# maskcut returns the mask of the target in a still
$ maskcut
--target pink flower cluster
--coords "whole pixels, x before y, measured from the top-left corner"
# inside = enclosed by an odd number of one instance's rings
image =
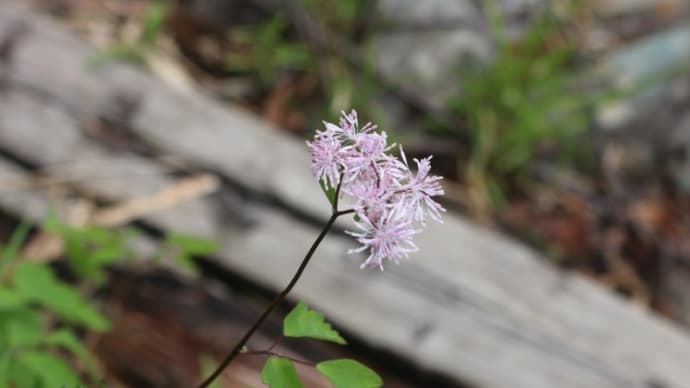
[[[383,262],[385,258],[396,263],[418,249],[412,238],[425,227],[427,217],[442,223],[440,213],[446,210],[432,198],[444,194],[440,181],[442,177],[429,174],[431,156],[420,160],[415,159],[416,171],[411,170],[400,146],[400,159],[388,153],[396,144],[389,145],[386,132],[376,132],[376,126],[369,123],[359,129],[357,114],[354,110],[348,114],[343,112],[338,126],[324,121],[325,130],[316,132],[314,141],[306,143],[312,153],[312,172],[328,188],[335,189],[340,184],[340,196],[347,195],[354,203],[356,232],[347,231],[362,245],[348,253],[368,252],[368,256],[361,267],[376,266],[383,270]]]

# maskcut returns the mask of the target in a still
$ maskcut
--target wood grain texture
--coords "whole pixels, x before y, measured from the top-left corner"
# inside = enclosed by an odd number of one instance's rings
[[[577,274],[557,271],[532,251],[493,232],[472,225],[456,215],[447,215],[443,225],[432,224],[419,239],[421,251],[405,264],[387,266],[384,272],[358,270],[358,259],[344,254],[353,243],[342,235],[328,237],[291,297],[311,304],[339,326],[366,342],[409,358],[422,368],[482,387],[540,388],[561,387],[690,387],[690,339],[682,330],[615,296]],[[328,208],[310,174],[308,157],[304,145],[238,109],[222,106],[199,94],[177,92],[142,73],[123,65],[110,65],[98,71],[89,71],[85,64],[92,52],[85,44],[48,19],[25,12],[12,1],[0,0],[0,40],[12,21],[25,20],[30,30],[15,50],[10,73],[11,85],[0,97],[0,147],[38,165],[51,164],[50,174],[62,178],[75,174],[103,177],[132,173],[131,178],[78,180],[79,189],[101,198],[126,199],[155,192],[170,183],[165,167],[155,160],[107,148],[83,135],[82,125],[102,113],[118,94],[135,95],[142,102],[132,116],[132,132],[157,149],[221,174],[251,194],[245,198],[224,190],[233,199],[229,205],[217,196],[204,200],[198,200],[147,218],[147,222],[166,230],[183,230],[223,241],[224,247],[217,259],[226,267],[268,288],[282,289],[317,232],[316,226],[296,218],[295,213],[326,219]],[[76,158],[89,162],[57,165],[52,163]]]

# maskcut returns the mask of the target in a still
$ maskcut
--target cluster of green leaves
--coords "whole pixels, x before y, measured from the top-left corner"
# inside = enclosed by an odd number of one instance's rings
[[[263,87],[272,87],[281,73],[287,70],[301,74],[311,74],[320,80],[320,92],[324,93],[326,98],[319,98],[316,106],[307,104],[314,109],[302,109],[310,112],[315,117],[337,114],[342,110],[353,108],[372,117],[370,102],[374,94],[381,91],[381,87],[374,81],[375,71],[373,56],[365,69],[354,68],[342,55],[333,55],[326,50],[314,51],[314,43],[297,33],[293,20],[289,20],[283,13],[275,13],[259,24],[233,27],[230,36],[239,47],[250,47],[250,50],[230,50],[225,55],[226,70],[256,74]],[[312,19],[343,36],[353,39],[357,33],[355,29],[370,2],[363,0],[347,0],[332,2],[301,0],[301,5]]]
[[[486,183],[490,193],[500,193],[502,188],[498,182],[514,181],[526,177],[530,172],[538,147],[546,145],[556,150],[561,162],[572,162],[577,138],[589,128],[592,122],[591,112],[596,100],[592,95],[577,89],[578,78],[575,63],[575,47],[562,36],[559,18],[548,12],[530,23],[527,31],[516,41],[510,41],[505,32],[504,22],[498,11],[489,7],[497,49],[496,56],[489,65],[466,63],[462,66],[461,77],[463,84],[461,95],[451,100],[451,107],[465,119],[471,132],[472,143],[471,154],[467,172],[469,176],[478,177]]]
[[[114,61],[130,62],[140,64],[146,63],[146,55],[153,47],[164,26],[165,19],[168,13],[170,6],[167,0],[154,0],[149,2],[147,10],[143,20],[143,26],[137,40],[132,43],[117,44],[99,53],[90,60],[91,66],[98,67]]]
[[[61,237],[65,245],[65,256],[69,260],[70,266],[77,276],[100,283],[105,280],[104,266],[131,257],[133,253],[129,246],[129,240],[138,232],[134,229],[108,229],[95,226],[74,227],[65,224],[55,217],[48,217],[43,228]]]
[[[76,227],[64,224],[55,217],[49,217],[44,224],[45,229],[60,236],[64,242],[66,257],[69,261],[71,268],[77,276],[99,284],[105,280],[104,266],[133,257],[135,254],[131,248],[130,240],[142,233],[133,227],[109,229],[91,225]],[[157,247],[157,251],[154,255],[158,260],[169,259],[196,274],[198,269],[194,261],[194,257],[211,255],[219,250],[219,244],[214,241],[199,237],[175,232],[170,232]]]
[[[224,54],[224,65],[227,70],[234,72],[242,72],[256,75],[261,83],[268,86],[275,82],[279,70],[307,71],[313,67],[314,57],[306,44],[290,37],[289,24],[281,14],[276,14],[256,25],[240,25],[232,27],[229,37],[235,46],[248,48],[244,50],[230,50]]]
[[[283,324],[283,335],[287,337],[310,338],[337,343],[344,346],[346,342],[332,326],[326,322],[322,314],[310,309],[304,302],[300,302],[285,318]],[[336,359],[316,363],[315,368],[332,383],[335,388],[374,388],[381,387],[383,383],[380,377],[373,371],[357,361],[350,359]],[[261,378],[264,383],[268,384],[270,388],[299,388],[303,387],[293,361],[287,358],[272,354],[267,360],[262,370]]]
[[[231,69],[255,70],[264,84],[268,85],[274,82],[278,69],[286,69],[298,71],[311,71],[315,69],[315,63],[317,59],[307,43],[291,32],[289,21],[281,14],[277,13],[258,25],[235,29],[236,36],[243,37],[246,42],[252,46],[249,56],[236,55],[230,52],[228,58]],[[364,7],[366,2],[362,0],[348,0],[333,2],[328,2],[309,0],[302,0],[302,4],[315,20],[345,32],[349,33]]]
[[[95,368],[88,351],[84,348],[75,331],[79,327],[98,332],[108,330],[109,323],[78,291],[75,287],[58,279],[49,264],[24,260],[19,257],[20,248],[29,231],[29,224],[22,224],[15,232],[0,254],[0,387],[48,387],[63,386],[74,387],[81,384],[79,375],[65,359],[67,355],[80,361],[87,370],[91,379],[95,381]]]
[[[76,286],[58,279],[48,263],[32,261],[20,257],[19,253],[30,229],[29,224],[22,224],[13,234],[10,240],[0,251],[0,388],[11,387],[75,387],[82,382],[78,373],[68,359],[78,360],[86,370],[89,381],[96,382],[97,373],[90,353],[84,348],[75,331],[80,328],[98,332],[108,330],[109,323],[82,295]],[[64,224],[55,217],[48,217],[43,228],[61,237],[65,248],[65,255],[72,271],[80,280],[99,285],[106,280],[105,266],[133,256],[130,241],[139,232],[134,228],[109,229],[93,226],[75,227]],[[191,236],[172,233],[159,247],[158,256],[172,257],[180,265],[195,270],[193,256],[213,254],[219,248],[215,242]]]

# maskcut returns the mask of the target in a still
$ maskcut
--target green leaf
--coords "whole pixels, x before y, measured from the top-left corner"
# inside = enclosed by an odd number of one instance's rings
[[[199,271],[193,259],[193,256],[203,256],[212,254],[216,252],[220,249],[220,245],[215,241],[199,237],[176,233],[172,233],[167,236],[166,241],[167,244],[177,250],[175,258],[178,264],[195,272]]]
[[[270,388],[301,388],[303,386],[299,379],[295,366],[290,360],[280,357],[270,356],[264,366],[261,374],[262,382],[269,385]]]
[[[285,45],[277,47],[274,54],[275,56],[276,65],[295,68],[306,68],[312,58],[308,49],[302,45],[294,44],[292,45]]]
[[[297,306],[284,318],[283,334],[288,337],[307,337],[334,342],[343,345],[347,342],[340,336],[338,332],[333,329],[330,324],[325,321],[322,314],[314,310],[310,310],[305,303],[299,302]]]
[[[17,362],[16,358],[11,358],[8,377],[9,377],[10,387],[14,388],[17,387],[21,387],[34,388],[41,387],[38,375],[34,371],[23,364]]]
[[[78,376],[69,365],[62,359],[54,355],[44,351],[29,351],[18,354],[17,361],[31,370],[34,374],[38,375],[45,387],[72,387],[79,386],[80,382]]]
[[[8,243],[0,253],[0,275],[2,275],[4,271],[12,262],[18,258],[20,250],[30,230],[31,226],[28,222],[23,222],[13,232]]]
[[[42,227],[44,230],[59,234],[61,230],[65,229],[66,225],[61,221],[59,217],[55,212],[50,210],[43,220]]]
[[[20,292],[14,289],[0,286],[0,311],[12,310],[24,306],[28,302],[27,298]]]
[[[336,194],[336,189],[332,187],[329,186],[325,180],[321,180],[320,183],[321,188],[325,195],[331,206],[335,206]]]
[[[39,293],[44,287],[53,287],[57,282],[52,272],[48,266],[44,264],[31,262],[22,262],[16,269],[13,279],[18,290],[28,296],[32,296]]]
[[[14,311],[4,317],[2,324],[5,334],[7,342],[10,348],[30,347],[39,343],[43,332],[43,330],[40,318],[36,312],[25,309]]]
[[[316,365],[316,369],[328,379],[334,386],[334,388],[377,388],[383,385],[382,379],[373,371],[357,361],[350,359],[339,359],[322,362]]]
[[[17,289],[29,298],[43,304],[53,310],[56,314],[65,319],[83,325],[93,330],[104,331],[109,327],[107,320],[98,312],[90,306],[86,300],[71,286],[56,279],[47,265],[40,263],[25,262],[16,268],[14,279]]]
[[[49,334],[44,342],[48,345],[62,347],[68,350],[77,356],[87,368],[92,377],[96,377],[97,370],[93,360],[90,354],[81,341],[77,337],[72,330],[62,328],[54,331]]]
[[[106,278],[106,274],[103,269],[104,265],[119,261],[125,254],[121,247],[113,246],[107,246],[94,251],[82,265],[82,271],[78,273],[83,276],[94,280],[98,282],[104,282]]]
[[[0,388],[9,388],[9,378],[11,365],[12,361],[10,352],[4,352],[0,356]]]
[[[86,349],[81,342],[75,335],[71,330],[66,329],[62,328],[54,331],[49,334],[45,341],[46,344],[54,346],[60,346],[65,348],[77,355],[85,354],[87,353]]]
[[[176,233],[172,233],[167,236],[167,243],[179,249],[186,254],[191,255],[209,255],[217,252],[220,248],[219,244],[215,241],[199,237]]]
[[[142,46],[152,46],[155,42],[155,41],[163,27],[168,10],[168,2],[161,0],[160,0],[150,2],[145,17],[143,30],[139,41]]]
[[[130,233],[126,230],[113,230],[100,227],[90,226],[78,228],[63,224],[56,216],[49,216],[44,225],[45,229],[61,236],[65,242],[66,255],[69,259],[71,266],[79,276],[87,277],[100,283],[106,278],[102,268],[106,265],[128,256],[130,252],[126,243]]]

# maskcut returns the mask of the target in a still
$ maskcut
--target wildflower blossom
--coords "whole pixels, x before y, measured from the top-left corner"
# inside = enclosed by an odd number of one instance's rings
[[[396,145],[388,143],[386,132],[376,132],[376,126],[369,123],[360,129],[356,111],[352,110],[349,114],[343,112],[338,125],[324,122],[325,130],[317,132],[313,141],[306,143],[312,153],[312,173],[329,188],[335,188],[340,185],[340,196],[350,196],[354,202],[356,232],[348,231],[362,246],[349,251],[353,253],[367,252],[368,256],[361,267],[376,266],[383,269],[383,260],[389,260],[396,263],[418,249],[412,238],[426,226],[426,216],[438,222],[442,222],[441,213],[446,210],[432,198],[444,194],[440,181],[443,177],[429,175],[431,156],[421,159],[414,159],[417,168],[415,172],[411,171],[404,153],[400,147],[401,160],[388,153]]]
[[[307,142],[312,151],[312,171],[314,175],[327,182],[330,186],[335,187],[338,183],[341,169],[345,167],[345,162],[347,159],[347,148],[343,147],[340,140],[337,137],[337,133],[333,129],[329,128],[325,131],[318,132],[313,143]]]
[[[424,225],[426,224],[424,210],[426,210],[430,217],[434,220],[443,223],[439,212],[446,212],[443,207],[432,199],[433,196],[443,195],[444,191],[439,181],[443,178],[439,176],[429,176],[431,166],[430,162],[432,156],[420,160],[414,159],[417,166],[417,171],[413,175],[411,172],[403,191],[404,195],[409,196],[405,202],[410,207],[409,211],[413,212],[413,219],[420,222]],[[401,148],[401,155],[405,164],[407,163],[404,153]]]
[[[354,223],[362,231],[358,232],[346,232],[354,237],[362,246],[356,249],[351,249],[348,253],[356,253],[369,250],[369,257],[362,263],[361,268],[368,266],[377,266],[383,270],[383,259],[386,258],[397,263],[403,258],[407,258],[409,253],[419,250],[411,238],[420,231],[415,230],[410,219],[404,213],[404,209],[395,207],[392,211],[386,212],[375,217],[359,214],[359,220]]]

